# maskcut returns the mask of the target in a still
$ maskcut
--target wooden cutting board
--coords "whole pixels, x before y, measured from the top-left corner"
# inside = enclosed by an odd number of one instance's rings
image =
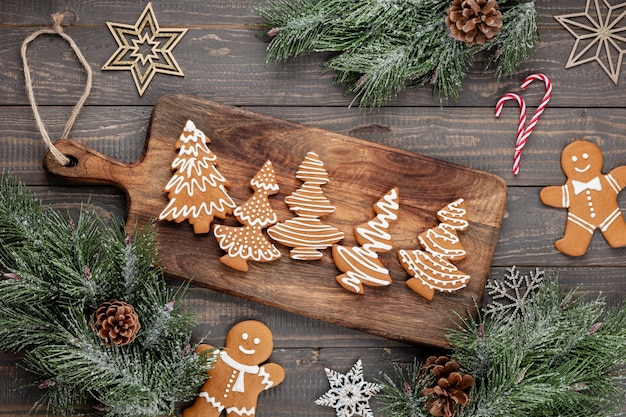
[[[434,346],[446,346],[445,330],[454,326],[454,312],[465,316],[482,297],[506,204],[506,186],[503,180],[493,175],[431,158],[190,96],[175,94],[162,97],[153,109],[148,136],[142,157],[133,164],[123,163],[71,141],[60,141],[55,144],[64,154],[74,157],[78,163],[72,167],[61,167],[49,154],[45,158],[44,165],[50,173],[72,180],[112,184],[126,191],[128,207],[127,227],[141,226],[156,218],[169,201],[162,189],[173,174],[169,166],[177,155],[175,144],[187,120],[191,120],[211,140],[209,147],[217,155],[219,171],[230,181],[229,194],[240,205],[252,194],[248,182],[268,159],[273,162],[280,191],[269,199],[281,221],[294,217],[283,199],[303,185],[294,175],[308,151],[316,151],[329,174],[330,182],[321,188],[337,210],[321,219],[346,233],[343,245],[356,245],[352,227],[374,217],[372,205],[391,189],[398,186],[400,201],[399,219],[389,228],[397,248],[379,256],[390,272],[394,283],[385,287],[365,287],[365,294],[353,294],[340,287],[334,279],[340,272],[335,266],[328,248],[320,261],[296,261],[289,258],[289,248],[276,244],[284,256],[271,263],[250,263],[250,270],[244,273],[232,269],[217,261],[224,253],[217,245],[213,234],[195,235],[189,223],[158,222],[161,263],[169,276],[197,284],[313,318],[403,341]],[[460,233],[461,242],[468,251],[468,258],[455,264],[472,277],[467,288],[448,294],[437,292],[432,301],[427,301],[404,285],[409,277],[397,260],[397,249],[419,249],[417,234],[437,225],[436,211],[458,198],[466,199],[470,225],[467,231]],[[217,219],[216,223],[241,225],[229,215],[224,221]]]

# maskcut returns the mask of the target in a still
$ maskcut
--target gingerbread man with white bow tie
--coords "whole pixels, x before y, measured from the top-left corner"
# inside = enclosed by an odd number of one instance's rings
[[[555,248],[567,255],[574,256],[580,256],[585,253],[591,240],[595,229],[599,229],[610,246],[615,248],[626,246],[626,224],[617,202],[617,197],[621,190],[626,187],[626,166],[617,167],[607,174],[602,174],[603,155],[600,149],[595,143],[579,140],[573,142],[564,148],[561,159],[562,169],[568,179],[563,186],[549,186],[541,190],[540,198],[543,203],[553,207],[568,208],[568,214],[566,226],[563,238],[555,242]]]

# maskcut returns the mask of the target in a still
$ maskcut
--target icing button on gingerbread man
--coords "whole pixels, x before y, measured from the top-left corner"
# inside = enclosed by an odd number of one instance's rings
[[[218,351],[218,357],[213,368],[207,372],[209,376],[193,405],[183,411],[183,417],[218,417],[225,410],[227,417],[254,417],[256,413],[256,407],[258,396],[261,392],[279,384],[284,380],[285,373],[283,367],[274,363],[261,364],[271,356],[273,348],[273,340],[271,330],[263,323],[253,320],[249,320],[238,323],[230,329],[227,335],[225,349]],[[200,345],[196,351],[201,351],[212,348],[208,345]]]
[[[614,169],[607,174],[601,172],[603,160],[602,152],[596,144],[586,141],[579,140],[573,142],[564,148],[561,159],[562,169],[568,179],[563,186],[549,186],[541,190],[540,198],[543,203],[550,206],[562,208],[568,208],[568,216],[563,238],[555,242],[555,247],[563,253],[572,256],[580,256],[585,253],[590,243],[595,229],[599,229],[610,246],[615,248],[626,246],[626,225],[617,202],[617,196],[626,185],[626,166],[621,166]]]

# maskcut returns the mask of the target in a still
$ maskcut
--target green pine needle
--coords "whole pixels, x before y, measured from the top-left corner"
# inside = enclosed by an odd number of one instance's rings
[[[194,317],[179,311],[186,287],[173,291],[167,288],[162,272],[158,267],[156,234],[153,226],[126,235],[122,223],[105,224],[91,211],[82,209],[76,221],[49,208],[45,209],[16,178],[5,173],[0,180],[0,274],[0,349],[24,353],[24,367],[36,376],[44,389],[38,405],[58,414],[70,414],[87,402],[98,405],[106,416],[142,416],[174,415],[174,404],[194,397],[213,361],[211,351],[200,356],[193,352],[190,327],[194,324]],[[132,304],[139,317],[141,328],[133,342],[123,347],[105,345],[93,329],[93,313],[100,304],[111,299],[117,299]]]
[[[448,332],[452,355],[461,364],[463,372],[471,374],[475,381],[467,407],[463,408],[457,417],[548,417],[566,416],[570,417],[611,416],[625,396],[616,379],[616,371],[626,364],[626,306],[608,309],[602,296],[591,300],[575,296],[573,292],[562,294],[557,278],[553,276],[545,279],[538,292],[532,295],[518,314],[511,316],[504,312],[488,314],[483,310],[477,318],[462,319],[459,328]],[[419,375],[419,364],[413,364],[408,371],[408,377],[385,378],[382,398],[391,417],[428,416],[424,397],[419,393],[432,382]],[[398,388],[398,379],[403,387],[412,386],[410,390]]]
[[[531,54],[539,40],[534,1],[524,2],[500,0],[500,9],[503,15],[503,26],[499,34],[485,45],[468,47],[462,42],[452,39],[444,22],[449,3],[439,0],[268,0],[266,4],[255,8],[255,12],[265,19],[272,29],[267,33],[272,39],[267,47],[267,63],[278,63],[303,55],[316,52],[335,53],[323,64],[336,72],[335,83],[346,85],[347,91],[353,93],[362,107],[380,107],[407,88],[432,84],[440,100],[457,99],[462,86],[462,81],[472,66],[476,54],[487,51],[492,55],[489,64],[495,66],[497,76],[509,76]]]

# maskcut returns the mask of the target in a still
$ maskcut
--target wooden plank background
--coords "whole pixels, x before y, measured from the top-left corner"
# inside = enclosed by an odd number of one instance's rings
[[[593,295],[602,292],[613,305],[626,298],[626,249],[611,249],[598,234],[585,257],[571,258],[556,252],[552,244],[563,233],[566,211],[543,206],[537,197],[541,187],[565,182],[558,162],[562,148],[575,137],[598,142],[604,153],[606,170],[626,164],[625,73],[616,87],[596,63],[564,70],[574,39],[552,17],[585,10],[585,0],[538,1],[541,41],[534,55],[511,77],[498,80],[479,63],[465,80],[459,100],[441,105],[428,87],[405,92],[382,109],[369,111],[347,107],[353,98],[332,84],[332,73],[322,73],[323,54],[307,56],[277,66],[264,63],[266,44],[260,35],[259,18],[250,9],[261,1],[161,0],[152,2],[160,26],[191,28],[173,52],[186,77],[156,75],[143,97],[139,97],[128,71],[99,71],[117,47],[104,21],[133,24],[145,6],[146,1],[3,0],[0,4],[0,167],[14,171],[46,202],[59,209],[68,205],[74,210],[88,200],[103,217],[124,217],[125,201],[121,192],[111,187],[71,184],[45,174],[42,164],[44,149],[25,93],[19,48],[23,40],[34,31],[50,24],[50,14],[62,11],[71,25],[65,29],[79,46],[94,71],[94,88],[69,137],[114,158],[131,162],[140,156],[153,104],[169,91],[190,94],[422,154],[493,173],[505,179],[509,187],[506,213],[492,265],[491,278],[502,278],[506,268],[515,265],[524,272],[538,268],[558,273],[563,286]],[[345,372],[361,357],[367,379],[375,380],[381,372],[390,372],[395,361],[405,363],[434,353],[432,349],[404,344],[316,321],[194,286],[188,296],[187,306],[201,315],[196,336],[211,332],[209,342],[220,345],[229,326],[247,317],[262,320],[274,330],[276,348],[272,360],[286,367],[286,383],[261,395],[257,416],[334,416],[334,409],[316,406],[313,401],[328,389],[324,366]],[[52,137],[57,138],[84,85],[85,76],[68,45],[58,37],[43,36],[29,47],[29,61],[41,114]],[[519,90],[520,81],[533,72],[544,72],[554,84],[553,98],[523,152],[521,172],[516,178],[510,172],[518,111],[507,106],[500,120],[493,117],[494,104],[503,93]],[[39,394],[36,389],[21,388],[25,373],[16,365],[19,357],[0,352],[0,416],[26,415]],[[530,109],[537,105],[544,93],[539,82],[523,93]],[[618,198],[622,210],[626,209],[626,196]]]

